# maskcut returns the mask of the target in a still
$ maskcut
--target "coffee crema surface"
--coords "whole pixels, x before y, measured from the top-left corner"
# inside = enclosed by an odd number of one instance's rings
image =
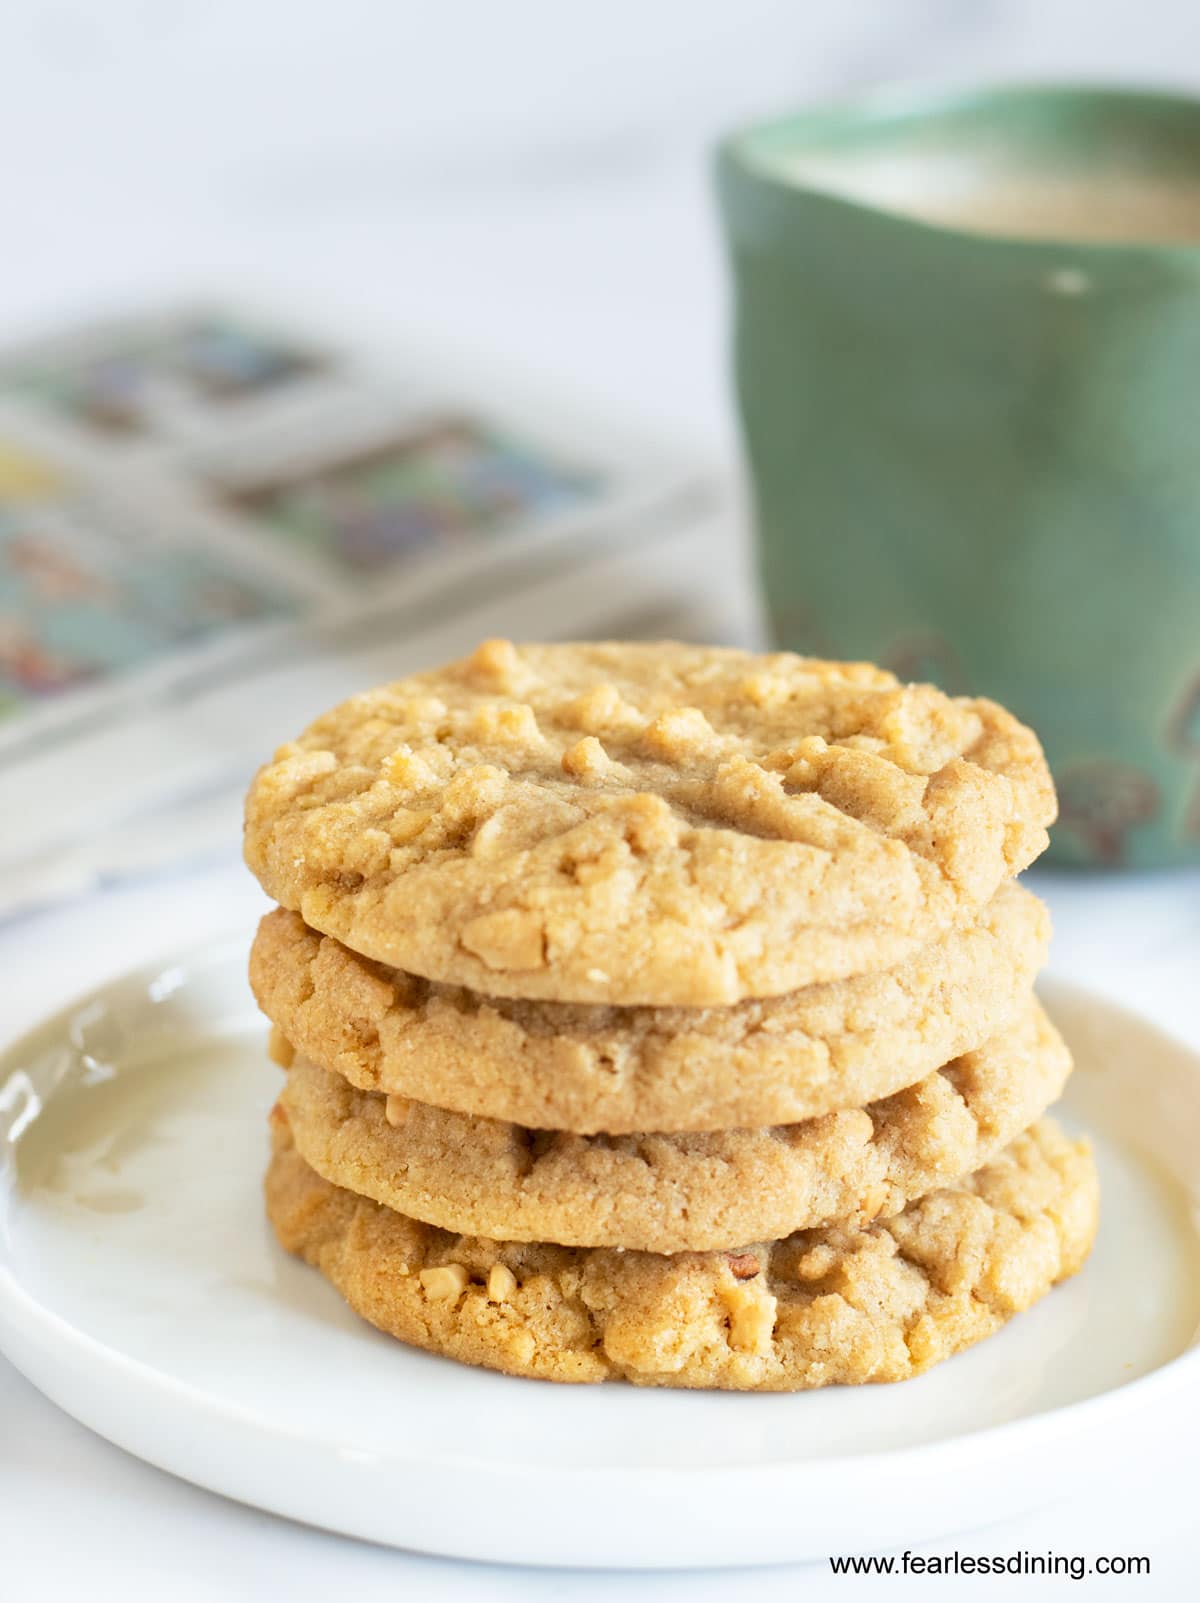
[[[987,236],[1039,240],[1200,244],[1200,182],[1133,169],[1081,173],[1024,170],[952,156],[873,151],[794,154],[771,164],[795,183],[934,225]]]

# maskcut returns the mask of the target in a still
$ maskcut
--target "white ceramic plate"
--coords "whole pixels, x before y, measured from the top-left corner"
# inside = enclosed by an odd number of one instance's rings
[[[1200,1317],[1200,1058],[1137,1018],[1080,991],[1047,987],[1046,1000],[1078,1056],[1065,1114],[1095,1135],[1104,1189],[1102,1236],[1087,1270],[994,1338],[911,1383],[785,1396],[644,1391],[621,1385],[573,1388],[501,1377],[407,1349],[362,1324],[318,1275],[279,1251],[263,1218],[259,1184],[266,1151],[264,1119],[280,1078],[263,1056],[264,1029],[246,990],[243,947],[230,944],[134,975],[60,1014],[0,1058],[0,1349],[57,1404],[105,1437],[162,1468],[231,1497],[320,1526],[396,1545],[470,1558],[545,1564],[657,1566],[765,1563],[916,1543],[1028,1510],[1102,1469],[1116,1431],[1128,1455],[1149,1416],[1200,1396],[1200,1364],[1192,1347]]]

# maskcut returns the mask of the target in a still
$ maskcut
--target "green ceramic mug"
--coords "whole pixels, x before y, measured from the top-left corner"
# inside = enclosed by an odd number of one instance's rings
[[[733,135],[719,151],[719,189],[736,282],[736,378],[754,492],[765,599],[778,644],[813,654],[877,659],[909,678],[999,698],[1040,732],[1062,800],[1051,853],[1060,862],[1148,865],[1200,863],[1200,102],[1163,95],[1080,88],[1022,88],[935,99],[883,98],[802,115]]]

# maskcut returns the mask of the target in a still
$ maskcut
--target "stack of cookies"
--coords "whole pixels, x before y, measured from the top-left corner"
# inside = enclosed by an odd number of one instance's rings
[[[1098,1191],[1090,1154],[1043,1116],[1071,1070],[1067,1050],[1032,995],[1049,934],[1043,906],[1012,879],[1043,850],[1056,799],[1037,739],[999,706],[901,683],[873,666],[666,644],[513,645],[489,640],[465,660],[366,693],[321,718],[258,773],[247,802],[246,860],[279,907],[261,922],[250,975],[288,1081],[273,1115],[267,1208],[282,1245],[313,1263],[367,1320],[407,1342],[472,1363],[545,1379],[773,1390],[906,1378],[986,1336],[1082,1265],[1095,1231]]]

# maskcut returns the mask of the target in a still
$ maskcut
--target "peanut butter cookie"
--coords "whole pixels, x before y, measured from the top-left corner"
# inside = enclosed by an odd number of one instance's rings
[[[973,925],[956,928],[893,969],[724,1008],[635,1008],[499,999],[418,978],[360,957],[336,941],[308,929],[298,914],[277,909],[262,920],[251,954],[250,981],[263,1011],[302,1054],[365,1089],[394,1093],[464,1113],[582,1134],[704,1130],[793,1123],[889,1095],[995,1035],[1024,1007],[1049,939],[1049,916],[1034,895],[1012,884],[1002,887]]]
[[[861,1227],[826,1227],[724,1253],[655,1254],[505,1242],[451,1234],[334,1186],[310,1169],[293,1146],[285,1113],[273,1116],[274,1152],[266,1179],[267,1210],[282,1245],[317,1266],[357,1312],[384,1331],[430,1351],[517,1375],[577,1383],[621,1377],[641,1385],[779,1391],[905,1379],[988,1336],[1082,1266],[1094,1237],[1099,1207],[1095,1171],[1086,1144],[1070,1142],[1050,1120],[1034,1125],[988,1166],[954,1186],[931,1192],[890,1219]]]
[[[525,646],[491,640],[466,659],[356,697],[319,719],[259,772],[247,797],[245,855],[267,892],[317,930],[382,963],[489,995],[638,1005],[720,1006],[894,965],[956,923],[971,922],[1001,884],[1039,855],[1055,812],[1054,790],[1036,737],[998,705],[902,684],[873,666],[664,643]]]
[[[897,1213],[909,1200],[979,1169],[1043,1113],[1060,1094],[1071,1066],[1067,1048],[1040,1008],[1030,1008],[1002,1036],[886,1100],[793,1125],[697,1134],[577,1136],[462,1115],[411,1100],[356,1091],[342,1078],[299,1058],[292,1067],[282,1100],[300,1156],[323,1178],[422,1221],[464,1234],[588,1247],[620,1246],[660,1253],[729,1248],[747,1240],[773,1239],[833,1221],[849,1225]]]

